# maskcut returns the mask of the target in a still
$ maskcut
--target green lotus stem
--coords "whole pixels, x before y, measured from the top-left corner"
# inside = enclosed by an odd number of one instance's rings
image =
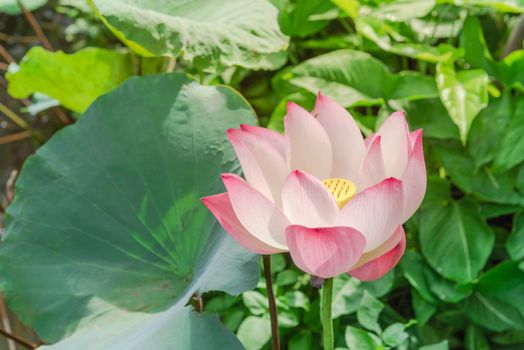
[[[333,281],[333,277],[325,280],[322,290],[321,318],[323,330],[323,334],[322,338],[324,350],[334,350],[334,338],[332,316],[332,303]]]

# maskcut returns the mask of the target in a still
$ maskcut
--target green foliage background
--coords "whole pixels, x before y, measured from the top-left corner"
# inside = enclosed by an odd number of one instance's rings
[[[429,187],[420,210],[405,226],[408,237],[407,251],[398,267],[376,282],[364,283],[343,275],[334,280],[335,345],[340,349],[524,349],[524,50],[524,2],[516,0],[278,0],[164,1],[106,0],[22,1],[41,23],[56,51],[44,49],[26,24],[17,1],[0,1],[0,44],[14,57],[12,63],[4,53],[6,86],[0,116],[6,124],[0,130],[0,179],[7,181],[7,173],[38,148],[37,154],[25,162],[11,206],[10,189],[3,193],[4,230],[0,250],[0,284],[15,332],[49,349],[164,349],[223,348],[270,349],[270,325],[264,279],[257,280],[257,258],[232,243],[197,199],[221,191],[219,173],[240,171],[225,137],[225,129],[254,121],[255,111],[260,125],[282,132],[286,102],[293,101],[311,109],[319,89],[351,111],[365,136],[371,134],[393,110],[405,109],[411,129],[423,128]],[[271,256],[283,349],[296,350],[320,349],[319,292],[309,285],[309,277],[294,267],[288,255]],[[203,313],[194,313],[188,303],[200,309],[192,294],[203,295]],[[9,162],[7,154],[17,151],[19,157]],[[6,137],[22,134],[17,143]],[[43,25],[52,22],[61,24],[53,28]],[[5,340],[0,348],[11,349]]]

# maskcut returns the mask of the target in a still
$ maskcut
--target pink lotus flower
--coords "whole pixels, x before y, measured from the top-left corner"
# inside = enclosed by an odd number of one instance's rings
[[[357,125],[349,113],[334,101],[319,93],[314,109],[311,114],[294,103],[289,103],[285,120],[285,136],[261,127],[241,125],[240,129],[230,129],[227,133],[241,164],[246,180],[234,174],[223,174],[222,178],[227,192],[203,198],[204,203],[234,240],[247,249],[260,254],[270,254],[288,251],[296,265],[307,273],[324,278],[330,278],[346,272],[360,280],[374,280],[384,275],[398,263],[405,249],[405,235],[402,225],[418,208],[424,196],[426,187],[426,174],[422,144],[422,129],[410,133],[403,112],[394,112],[383,124],[378,131],[364,140]]]

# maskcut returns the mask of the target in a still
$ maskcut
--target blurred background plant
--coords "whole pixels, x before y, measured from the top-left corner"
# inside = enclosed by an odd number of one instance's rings
[[[92,102],[132,76],[171,72],[187,72],[204,85],[227,84],[239,91],[256,111],[260,125],[282,132],[286,102],[293,101],[312,109],[318,89],[350,110],[365,135],[371,134],[392,110],[405,109],[411,129],[423,128],[428,172],[428,190],[421,209],[407,224],[408,249],[398,268],[376,282],[363,283],[345,276],[335,279],[334,301],[335,337],[339,349],[524,349],[524,50],[524,3],[520,1],[448,0],[272,0],[272,6],[264,1],[254,1],[259,8],[247,6],[244,1],[195,2],[166,17],[161,16],[172,10],[153,0],[146,10],[139,1],[79,0],[0,0],[0,184],[0,218],[13,197],[13,184],[24,160],[60,129],[77,121]],[[271,259],[284,350],[320,349],[319,293],[309,286],[309,277],[293,267],[288,255],[277,255]],[[214,291],[203,296],[204,311],[217,315],[248,349],[269,349],[271,336],[265,286],[263,278],[255,289],[236,297]],[[9,311],[1,302],[2,330],[33,344],[40,344],[38,325],[19,323],[16,312]],[[212,36],[202,22],[185,33],[184,20],[195,20],[195,13],[206,14],[214,24]],[[14,350],[32,346],[5,337],[0,348]],[[229,24],[229,9],[238,21],[249,23],[253,26]],[[143,21],[129,21],[138,10]],[[249,40],[247,33],[256,33],[258,40]]]

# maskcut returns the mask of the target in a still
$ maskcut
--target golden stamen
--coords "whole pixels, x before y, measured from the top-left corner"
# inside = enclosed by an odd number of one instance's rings
[[[331,192],[335,199],[340,209],[355,195],[356,191],[356,187],[354,183],[348,180],[336,178],[329,179],[323,180],[323,183],[327,189]]]

